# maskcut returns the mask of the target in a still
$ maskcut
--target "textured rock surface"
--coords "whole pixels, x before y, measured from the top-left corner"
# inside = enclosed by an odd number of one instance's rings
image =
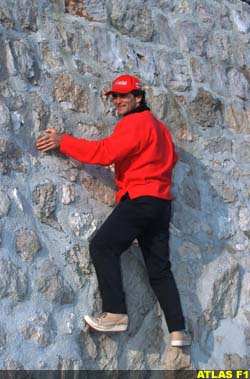
[[[250,316],[249,299],[250,293],[249,224],[250,117],[250,6],[248,1],[232,0],[128,0],[51,1],[47,0],[0,0],[0,243],[1,250],[0,269],[0,369],[187,369],[191,368],[216,369],[248,369],[250,352]],[[34,148],[35,139],[49,127],[88,139],[99,139],[111,133],[116,120],[112,104],[103,95],[113,78],[122,73],[139,74],[145,86],[148,102],[153,112],[167,124],[172,133],[180,158],[175,170],[173,192],[175,197],[171,227],[171,243],[172,261],[189,330],[193,338],[192,348],[181,350],[169,347],[169,335],[161,313],[149,286],[139,249],[135,244],[121,257],[130,321],[129,332],[119,335],[102,335],[91,332],[81,321],[84,313],[101,311],[101,302],[94,270],[88,254],[88,241],[108,215],[115,203],[115,188],[113,182],[113,167],[98,167],[81,164],[58,153],[40,154]]]

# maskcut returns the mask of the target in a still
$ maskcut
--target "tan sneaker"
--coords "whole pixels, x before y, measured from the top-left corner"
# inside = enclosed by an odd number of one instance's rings
[[[126,314],[118,314],[110,313],[106,312],[108,313],[104,313],[99,317],[94,317],[86,315],[84,317],[85,322],[92,328],[97,331],[106,332],[119,332],[126,331],[128,328],[128,315]]]
[[[191,344],[191,338],[184,330],[182,331],[175,331],[171,333],[171,346],[175,347],[179,347],[190,346]]]

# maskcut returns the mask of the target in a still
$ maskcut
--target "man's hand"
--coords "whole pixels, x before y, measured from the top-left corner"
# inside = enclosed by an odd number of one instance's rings
[[[59,132],[52,128],[48,128],[46,131],[47,135],[41,137],[37,139],[36,144],[36,148],[43,153],[57,148],[60,146],[62,137],[63,135],[59,133]]]

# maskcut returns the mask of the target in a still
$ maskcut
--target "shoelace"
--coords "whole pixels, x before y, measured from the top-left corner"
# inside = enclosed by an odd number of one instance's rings
[[[107,314],[107,312],[102,313],[98,318],[97,316],[96,320],[99,322],[102,320],[100,319],[106,318]]]

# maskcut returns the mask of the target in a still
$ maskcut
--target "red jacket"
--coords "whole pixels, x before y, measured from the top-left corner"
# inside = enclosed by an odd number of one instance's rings
[[[115,164],[115,181],[118,187],[118,191],[116,197],[117,203],[127,191],[131,199],[142,196],[153,196],[165,199],[173,199],[170,194],[172,174],[173,168],[178,159],[169,131],[163,123],[155,118],[151,112],[147,110],[146,111],[125,115],[118,123],[115,128],[113,133],[108,137],[97,141],[91,141],[84,139],[79,139],[65,134],[62,139],[60,147],[60,151],[82,162],[92,164],[106,165]]]

